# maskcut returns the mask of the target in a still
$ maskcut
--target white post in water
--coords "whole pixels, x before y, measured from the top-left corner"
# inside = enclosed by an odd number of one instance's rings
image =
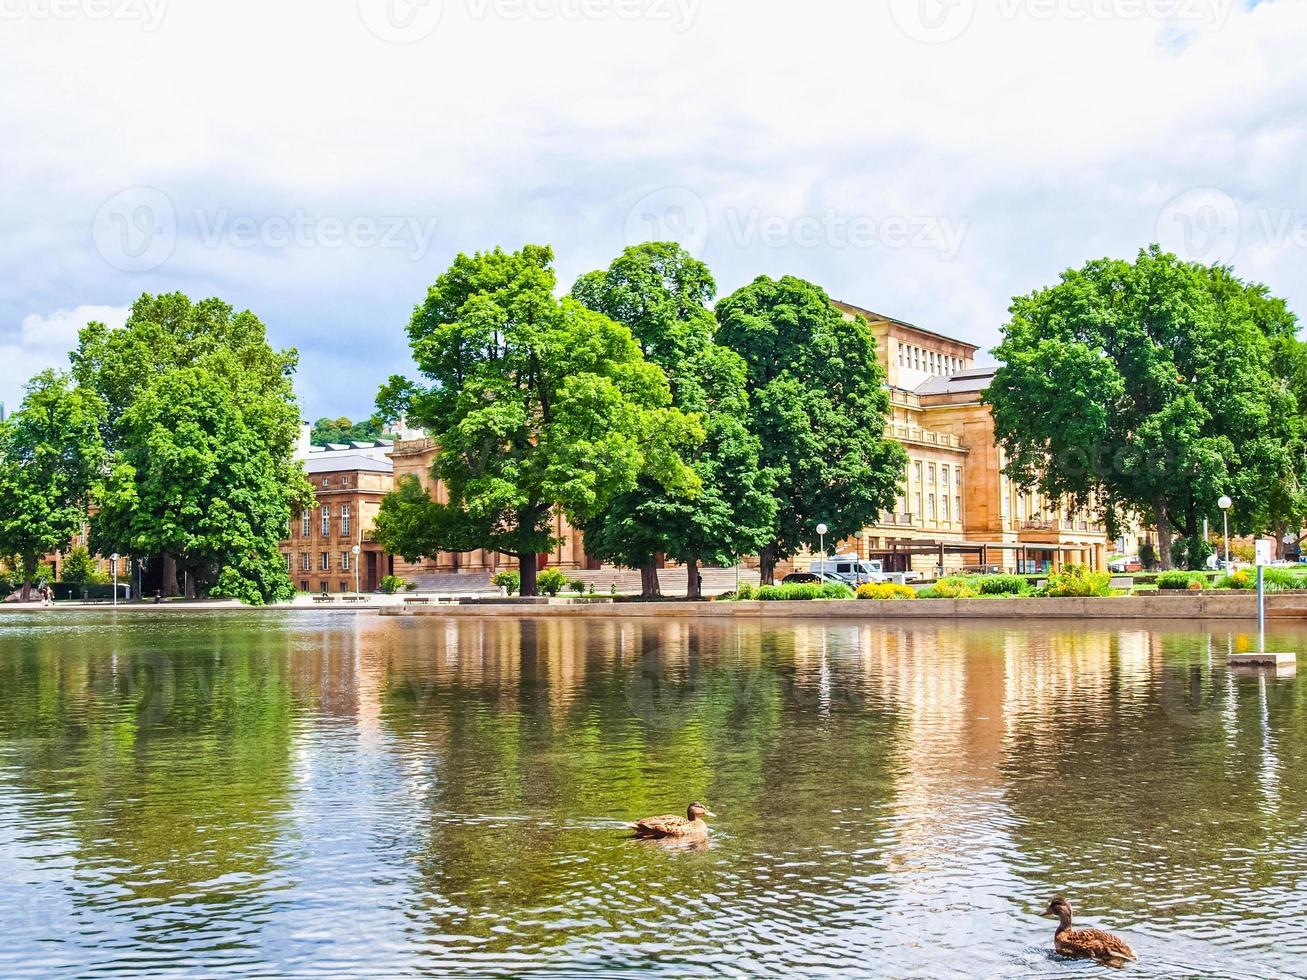
[[[1229,663],[1233,666],[1267,666],[1288,671],[1295,669],[1297,657],[1295,653],[1271,653],[1266,650],[1265,631],[1266,618],[1265,599],[1265,568],[1272,563],[1275,551],[1273,539],[1258,539],[1255,543],[1255,552],[1257,575],[1257,600],[1258,646],[1256,653],[1246,654],[1232,654],[1229,658]]]
[[[1229,539],[1229,524],[1228,517],[1230,508],[1233,506],[1233,500],[1227,495],[1223,495],[1218,502],[1218,505],[1221,510],[1223,515],[1224,537],[1224,558],[1225,564],[1223,570],[1229,575],[1230,548]]]

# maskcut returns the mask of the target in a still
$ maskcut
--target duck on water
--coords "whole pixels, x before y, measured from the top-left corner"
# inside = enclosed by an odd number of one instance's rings
[[[1098,929],[1072,929],[1072,908],[1066,899],[1060,896],[1052,899],[1044,913],[1046,917],[1059,918],[1059,925],[1054,936],[1054,949],[1059,955],[1076,958],[1091,958],[1100,962],[1120,965],[1127,961],[1137,961],[1138,957],[1128,943],[1119,937]]]
[[[701,802],[694,802],[688,807],[686,817],[668,815],[644,818],[630,825],[637,838],[652,840],[676,838],[706,838],[709,832],[709,828],[703,817],[715,817]]]

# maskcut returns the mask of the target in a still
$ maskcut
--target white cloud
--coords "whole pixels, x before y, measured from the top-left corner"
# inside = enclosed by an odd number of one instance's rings
[[[844,0],[643,0],[657,16],[631,21],[632,0],[427,0],[444,10],[430,33],[411,44],[386,44],[366,27],[358,5],[388,0],[231,0],[225,3],[168,3],[153,31],[136,21],[9,19],[0,40],[0,211],[7,219],[0,245],[0,324],[95,296],[123,305],[145,290],[220,296],[260,313],[278,343],[300,347],[306,415],[365,414],[377,382],[406,364],[402,327],[427,286],[456,251],[542,240],[556,245],[562,282],[610,260],[623,244],[630,208],[661,188],[687,188],[702,200],[707,223],[703,254],[725,292],[764,272],[804,274],[846,299],[990,346],[1012,297],[1051,282],[1062,268],[1103,254],[1128,255],[1154,239],[1169,204],[1191,188],[1215,188],[1235,202],[1242,230],[1235,265],[1307,310],[1307,258],[1294,221],[1307,219],[1306,151],[1307,2],[1268,0],[1251,7],[1235,0],[955,0],[971,17],[948,43],[921,43],[898,25],[927,0],[851,4]],[[429,250],[327,245],[241,246],[232,234],[206,243],[202,229],[242,217],[263,228],[301,213],[334,220],[401,218],[438,223]],[[967,228],[957,255],[877,241],[861,245],[732,234],[752,214],[798,230],[833,211],[836,223],[947,220]],[[153,211],[112,214],[93,240],[92,219],[120,191],[155,187],[175,211],[175,229]],[[137,260],[132,237],[160,226],[176,239]],[[118,234],[131,253],[106,262],[94,243]],[[1288,229],[1266,242],[1264,228]]]
[[[128,308],[98,305],[84,305],[69,309],[60,309],[48,314],[33,313],[23,317],[17,331],[0,332],[0,399],[9,411],[16,409],[21,401],[25,384],[33,375],[47,368],[66,369],[68,365],[68,352],[76,345],[78,332],[90,322],[101,322],[112,328],[121,328],[128,314]]]

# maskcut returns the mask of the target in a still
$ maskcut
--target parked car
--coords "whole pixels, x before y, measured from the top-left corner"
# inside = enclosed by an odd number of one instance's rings
[[[819,558],[812,561],[809,569],[812,574],[824,575],[828,581],[838,581],[853,587],[869,583],[892,583],[903,584],[916,578],[915,573],[885,573],[882,561],[860,559],[854,554],[825,559]]]
[[[1143,566],[1140,560],[1136,557],[1124,557],[1109,562],[1108,566],[1109,572],[1120,574],[1134,573],[1143,571]]]
[[[797,572],[787,575],[782,579],[781,584],[786,585],[796,585],[823,584],[825,580],[822,576],[805,572]]]

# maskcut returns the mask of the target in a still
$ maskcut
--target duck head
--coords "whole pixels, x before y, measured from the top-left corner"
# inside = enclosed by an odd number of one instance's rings
[[[694,802],[688,807],[687,816],[690,821],[700,820],[705,817],[715,817],[716,815],[709,811],[706,806],[699,802]]]
[[[1070,923],[1072,916],[1072,910],[1068,901],[1064,897],[1058,896],[1051,900],[1043,915],[1050,918],[1056,918],[1066,923]]]

